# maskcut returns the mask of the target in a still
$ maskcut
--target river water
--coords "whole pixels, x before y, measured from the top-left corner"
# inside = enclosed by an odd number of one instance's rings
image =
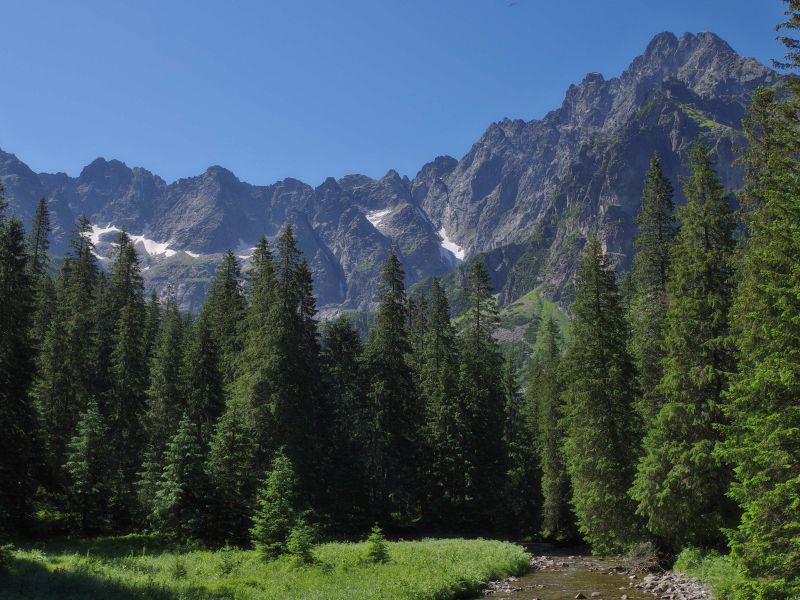
[[[605,600],[614,599],[618,600],[625,594],[628,600],[654,600],[653,595],[631,587],[628,573],[624,571],[624,562],[617,559],[578,554],[537,552],[537,548],[528,548],[546,567],[542,568],[535,567],[531,573],[504,583],[489,593],[486,597],[495,600],[505,599],[512,600],[572,600],[580,593],[588,599],[593,599],[592,592],[597,594],[593,597]]]

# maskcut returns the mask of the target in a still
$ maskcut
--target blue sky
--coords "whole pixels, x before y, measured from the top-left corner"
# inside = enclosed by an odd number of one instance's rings
[[[440,154],[464,155],[490,122],[506,118],[537,119],[560,104],[566,87],[591,71],[617,76],[659,31],[715,31],[739,52],[766,62],[782,54],[773,29],[783,14],[781,0],[434,0],[185,0],[65,0],[0,1],[0,149],[13,152],[37,171],[65,171],[73,176],[98,155],[147,168],[169,180],[201,173],[212,163],[228,167],[244,180],[262,185],[291,175],[316,185],[326,177],[358,172],[378,177],[392,167],[412,177],[421,165]]]

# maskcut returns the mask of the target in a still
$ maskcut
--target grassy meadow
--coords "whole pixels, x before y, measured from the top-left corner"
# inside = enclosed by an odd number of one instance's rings
[[[365,543],[326,543],[314,548],[314,562],[300,566],[289,556],[265,562],[255,551],[231,549],[213,551],[170,548],[154,537],[134,535],[90,540],[56,540],[17,547],[0,575],[0,600],[21,599],[63,600],[92,598],[113,599],[206,599],[210,598],[276,600],[396,599],[435,600],[470,597],[480,591],[488,581],[523,572],[528,568],[528,557],[520,546],[500,541],[455,539],[394,542],[388,544],[389,561],[380,565],[365,561]]]

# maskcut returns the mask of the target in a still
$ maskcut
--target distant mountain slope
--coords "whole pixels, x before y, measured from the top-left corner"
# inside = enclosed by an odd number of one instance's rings
[[[119,161],[96,159],[75,178],[60,174],[36,174],[13,155],[0,151],[0,174],[13,207],[28,224],[38,197],[47,196],[54,215],[54,252],[62,252],[77,216],[87,214],[94,224],[99,255],[108,257],[115,230],[124,227],[137,238],[144,259],[148,284],[159,288],[172,283],[184,308],[195,308],[202,302],[213,268],[224,249],[233,248],[245,260],[260,234],[273,235],[286,223],[292,223],[314,271],[319,304],[328,312],[373,304],[381,266],[393,245],[401,253],[409,285],[451,272],[453,285],[460,279],[459,263],[483,253],[505,304],[538,287],[550,299],[569,294],[570,279],[586,237],[596,232],[623,269],[629,263],[643,178],[651,153],[660,152],[667,175],[676,181],[691,141],[702,134],[716,151],[723,180],[732,189],[741,184],[733,149],[740,139],[741,118],[755,88],[777,83],[776,73],[752,59],[740,57],[723,40],[710,33],[675,35],[660,33],[620,77],[607,80],[595,72],[568,89],[562,106],[538,121],[505,120],[492,124],[462,160],[442,156],[422,167],[412,181],[391,170],[380,180],[354,174],[335,181],[331,177],[316,188],[291,178],[266,186],[249,185],[221,166],[210,167],[204,174],[168,183],[145,169],[131,168]]]

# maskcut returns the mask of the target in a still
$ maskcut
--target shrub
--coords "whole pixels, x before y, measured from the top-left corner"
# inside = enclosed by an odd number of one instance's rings
[[[9,567],[14,557],[14,547],[10,543],[5,545],[0,545],[0,572],[6,571]]]
[[[742,577],[735,565],[728,556],[724,556],[713,550],[708,551],[691,547],[687,547],[679,554],[673,567],[675,571],[700,579],[711,588],[716,600],[732,600],[737,597],[736,590],[742,589],[743,582]]]
[[[372,563],[385,563],[389,560],[387,543],[379,526],[375,525],[367,539],[367,546],[365,554],[365,560]]]

